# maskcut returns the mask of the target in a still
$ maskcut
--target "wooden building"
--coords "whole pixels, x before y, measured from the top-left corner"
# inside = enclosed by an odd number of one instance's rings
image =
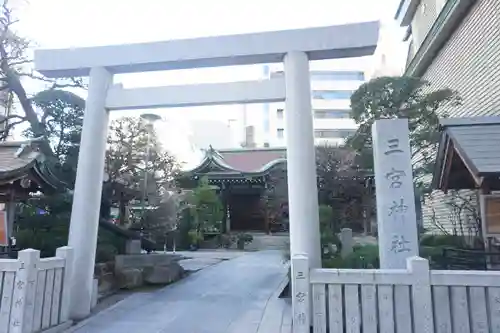
[[[53,192],[65,188],[65,184],[58,179],[52,172],[46,158],[39,149],[37,140],[27,141],[5,142],[0,143],[0,199],[4,202],[15,200],[23,200],[28,198],[30,194],[38,192]]]
[[[68,186],[53,173],[53,166],[39,148],[39,139],[24,141],[0,142],[0,204],[3,204],[2,215],[0,226],[0,246],[7,246],[13,230],[15,214],[16,203],[23,202],[40,194],[54,194],[58,192],[68,192]],[[106,197],[113,199],[119,198],[120,203],[129,200],[136,193],[131,191],[120,183],[116,182],[105,187],[104,198],[103,202],[107,202]],[[103,218],[100,222],[100,226],[110,231],[119,237],[126,239],[140,239],[139,234],[120,227]],[[154,249],[155,244],[147,239],[142,239],[143,247],[147,249]],[[106,211],[106,207],[101,207],[101,211]]]
[[[41,193],[53,193],[60,190],[65,189],[65,184],[58,179],[52,172],[47,159],[41,152],[38,146],[39,140],[35,139],[30,141],[0,142],[0,203],[4,204],[1,211],[2,217],[2,222],[0,226],[0,246],[7,246],[12,233],[14,221],[15,208],[15,204],[27,200],[34,194]]]
[[[262,199],[270,185],[273,172],[286,170],[286,148],[239,149],[225,150],[216,150],[210,147],[199,165],[193,169],[185,172],[180,183],[181,187],[194,187],[202,177],[206,177],[211,185],[215,185],[220,196],[224,209],[223,223],[226,232],[233,231],[261,231],[270,232],[273,228],[266,206]],[[287,186],[285,177],[283,182],[271,186]],[[286,198],[282,205],[286,206]]]
[[[464,210],[461,217],[466,222],[464,226],[466,232],[474,231],[484,239],[487,248],[491,249],[500,245],[500,117],[475,117],[473,118],[457,118],[445,119],[440,122],[441,132],[441,138],[433,179],[433,188],[438,189],[446,193],[452,190],[460,191],[462,197],[470,198],[469,206],[477,210]]]

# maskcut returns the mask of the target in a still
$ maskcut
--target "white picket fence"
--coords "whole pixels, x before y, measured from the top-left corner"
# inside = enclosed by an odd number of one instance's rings
[[[0,317],[0,333],[29,333],[41,331],[49,328],[58,326],[69,321],[69,283],[73,257],[73,250],[68,247],[57,248],[56,257],[40,259],[40,254],[38,250],[28,249],[18,252],[18,259],[0,259],[1,286]]]
[[[427,259],[416,257],[408,259],[407,270],[315,269],[309,269],[307,256],[297,255],[292,260],[293,333],[309,333],[311,324],[315,333],[464,333],[500,333],[500,272],[486,271],[456,271],[430,270]]]

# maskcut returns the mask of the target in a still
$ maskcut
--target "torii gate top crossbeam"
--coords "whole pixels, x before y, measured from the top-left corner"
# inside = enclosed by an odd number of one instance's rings
[[[302,51],[307,53],[310,60],[317,60],[364,56],[373,54],[378,41],[379,22],[366,22],[352,24],[313,28],[233,35],[135,44],[67,49],[41,49],[35,51],[35,69],[49,78],[65,77],[88,76],[91,68],[104,67],[114,74],[151,71],[253,64],[281,62],[288,51]]]

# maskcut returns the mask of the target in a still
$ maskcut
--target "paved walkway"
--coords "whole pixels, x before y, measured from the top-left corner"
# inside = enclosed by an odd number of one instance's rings
[[[276,293],[286,276],[287,270],[282,263],[282,257],[280,251],[263,251],[245,254],[209,267],[191,275],[187,278],[155,292],[134,294],[116,305],[79,324],[67,332],[84,333],[122,333],[126,332],[147,333],[247,333],[265,332],[263,326],[279,327],[264,333],[279,333],[284,321],[289,321],[281,301],[276,299]]]
[[[174,254],[179,255],[186,257],[188,259],[184,259],[179,262],[184,269],[191,272],[200,270],[219,263],[224,260],[228,260],[236,258],[243,255],[247,255],[248,252],[239,251],[223,250],[199,250],[194,252],[188,251],[179,251]],[[172,254],[172,252],[168,252]]]

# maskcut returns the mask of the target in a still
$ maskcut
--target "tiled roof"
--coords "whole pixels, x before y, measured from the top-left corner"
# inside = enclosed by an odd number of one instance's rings
[[[272,162],[277,160],[286,158],[286,148],[257,148],[255,149],[241,149],[223,150],[219,150],[220,155],[223,157],[225,163],[235,170],[246,172],[255,172],[263,169]]]
[[[15,173],[21,172],[32,167],[35,163],[37,159],[41,157],[42,155],[37,146],[27,141],[22,142],[6,142],[0,143],[0,179],[10,178]]]
[[[446,164],[452,162],[447,160],[447,148],[452,142],[452,147],[456,150],[466,166],[475,177],[480,177],[500,174],[500,146],[498,143],[500,140],[500,117],[475,117],[473,118],[454,118],[444,119],[440,121],[440,125],[442,133],[441,141],[436,161],[436,168],[433,181],[434,187],[438,188],[442,185],[439,183]]]
[[[227,174],[231,173],[235,174],[256,173],[266,172],[271,167],[286,160],[286,148],[248,148],[216,150],[210,148],[206,153],[205,157],[201,163],[195,168],[187,172],[202,173],[214,172],[218,173],[222,172]],[[356,154],[346,149],[338,148],[335,155],[342,160],[342,164],[351,165]]]
[[[49,167],[45,162],[45,157],[38,147],[38,139],[32,139],[34,140],[3,142],[0,143],[0,183],[4,184],[13,182],[20,179],[27,177],[41,187],[49,189],[61,189],[65,187],[65,184],[55,177]]]

